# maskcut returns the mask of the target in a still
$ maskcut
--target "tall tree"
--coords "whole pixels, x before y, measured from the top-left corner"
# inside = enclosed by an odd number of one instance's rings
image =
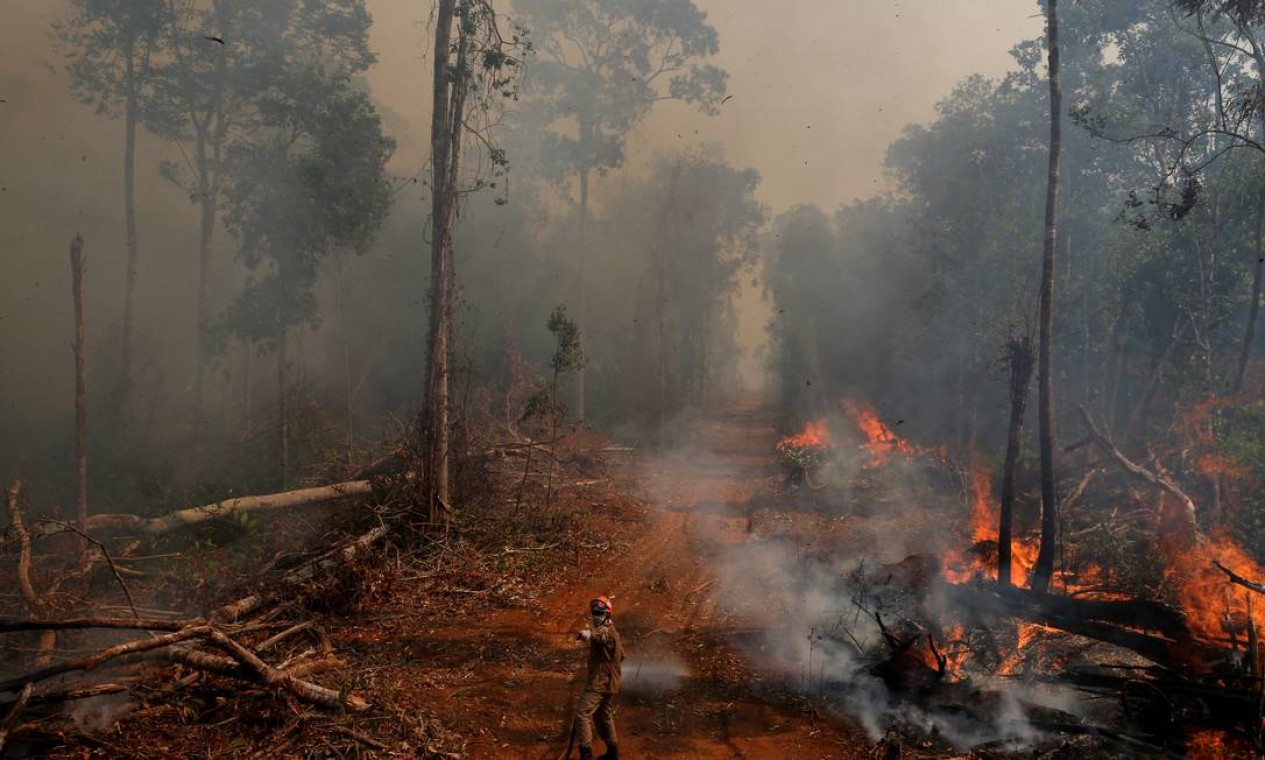
[[[260,124],[258,105],[289,66],[299,61],[319,61],[352,74],[364,71],[376,60],[368,45],[368,30],[371,20],[362,0],[197,0],[183,5],[167,0],[168,17],[162,65],[156,69],[156,98],[149,116],[153,129],[166,138],[193,145],[193,157],[182,167],[167,163],[164,174],[186,188],[192,202],[199,206],[196,361],[194,379],[194,456],[196,460],[205,415],[207,366],[212,352],[207,331],[213,317],[209,291],[215,234],[230,169],[225,155],[233,142],[250,133]]]
[[[586,340],[588,285],[587,275],[590,177],[594,171],[601,173],[622,163],[625,139],[659,100],[678,100],[694,104],[713,114],[724,96],[727,75],[720,68],[699,62],[719,51],[718,35],[692,0],[521,0],[514,5],[532,34],[540,56],[522,86],[527,106],[524,117],[543,137],[541,164],[557,181],[578,181],[577,261],[576,317],[582,340]],[[587,410],[585,369],[577,371],[575,414],[584,420]]]
[[[1055,432],[1054,423],[1053,343],[1055,319],[1054,312],[1054,290],[1061,141],[1062,97],[1059,67],[1060,57],[1057,0],[1047,0],[1047,31],[1050,135],[1040,300],[1038,374],[1038,413],[1042,503],[1041,543],[1031,582],[1032,589],[1043,591],[1048,590],[1053,573],[1058,523],[1054,465]]]
[[[126,250],[126,268],[119,390],[119,402],[127,404],[133,379],[135,328],[135,290],[140,255],[136,219],[135,175],[136,171],[136,140],[145,100],[152,96],[150,66],[165,15],[162,0],[73,0],[69,15],[53,27],[63,56],[67,59],[71,90],[82,103],[96,106],[97,112],[124,119],[123,189]]]
[[[486,115],[495,96],[513,96],[519,61],[508,53],[521,39],[517,33],[507,40],[502,34],[493,6],[486,0],[438,0],[432,74],[433,90],[431,133],[431,241],[430,326],[424,403],[420,423],[423,462],[422,499],[430,522],[446,521],[451,517],[449,389],[453,299],[455,280],[453,238],[460,194],[464,189],[459,172],[463,137],[467,130],[476,131],[487,146],[486,123],[470,119],[472,111]],[[505,167],[505,153],[493,146],[488,155],[495,169]],[[486,181],[478,177],[471,181],[474,188],[483,187]]]
[[[368,94],[356,86],[346,71],[331,72],[313,65],[290,71],[274,80],[269,92],[257,101],[258,123],[254,136],[230,144],[225,155],[231,181],[225,186],[226,224],[239,241],[242,263],[261,275],[243,290],[231,306],[211,323],[208,334],[214,354],[222,350],[229,336],[274,347],[278,358],[280,480],[283,488],[288,487],[290,426],[286,371],[287,332],[295,326],[316,321],[317,313],[314,289],[321,261],[335,253],[359,254],[367,250],[391,203],[385,165],[395,145],[386,135]]]

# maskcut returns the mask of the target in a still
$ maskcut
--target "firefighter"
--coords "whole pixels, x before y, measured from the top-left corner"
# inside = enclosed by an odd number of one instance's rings
[[[604,595],[590,601],[592,628],[579,631],[576,639],[589,642],[588,671],[586,684],[578,703],[574,729],[578,737],[580,760],[592,760],[592,745],[594,730],[606,745],[606,752],[600,760],[619,760],[618,740],[614,722],[614,697],[619,692],[624,651],[621,638],[612,621],[613,606]]]

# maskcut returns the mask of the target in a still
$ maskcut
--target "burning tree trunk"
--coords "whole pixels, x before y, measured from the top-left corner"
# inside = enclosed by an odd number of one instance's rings
[[[1041,545],[1032,578],[1032,589],[1041,591],[1048,590],[1053,573],[1055,544],[1058,523],[1054,465],[1055,438],[1052,345],[1054,330],[1054,282],[1061,141],[1061,89],[1059,67],[1060,50],[1058,32],[1057,0],[1047,0],[1047,31],[1050,103],[1050,134],[1040,308],[1039,385],[1039,436],[1041,467],[1042,512]]]
[[[998,582],[1004,585],[1011,585],[1012,557],[1012,537],[1013,507],[1015,491],[1015,470],[1022,446],[1022,432],[1033,362],[1031,340],[1028,336],[1010,340],[1008,347],[1010,356],[1010,393],[1011,407],[1001,495],[998,541]]]
[[[87,518],[87,463],[86,440],[87,397],[86,384],[86,335],[84,317],[83,282],[85,259],[83,238],[77,233],[71,244],[70,253],[74,307],[75,339],[74,345],[75,371],[76,453],[76,503],[79,528],[84,531]]]

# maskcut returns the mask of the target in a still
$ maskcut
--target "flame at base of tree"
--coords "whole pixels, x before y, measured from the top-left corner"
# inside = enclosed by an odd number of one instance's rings
[[[831,446],[829,433],[825,420],[807,423],[802,431],[798,434],[781,439],[775,446],[776,450],[789,465],[805,472],[818,468],[825,463]]]

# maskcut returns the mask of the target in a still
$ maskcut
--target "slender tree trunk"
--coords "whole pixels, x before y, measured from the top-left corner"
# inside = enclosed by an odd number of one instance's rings
[[[206,330],[211,315],[208,295],[214,234],[217,218],[218,196],[221,173],[220,162],[226,130],[226,116],[223,105],[227,60],[222,49],[215,70],[215,83],[210,114],[197,128],[197,162],[200,220],[196,339],[197,353],[194,388],[193,460],[195,468],[200,466],[202,434],[206,412],[206,385],[205,378],[209,349]],[[209,130],[213,120],[215,128]]]
[[[83,238],[77,233],[71,243],[70,258],[72,273],[72,291],[74,306],[74,318],[75,340],[74,344],[75,374],[76,452],[76,498],[77,516],[80,532],[85,530],[87,518],[87,456],[86,433],[87,407],[86,372],[86,338],[83,291],[85,260]]]
[[[350,341],[348,327],[346,257],[339,257],[339,305],[341,321],[341,331],[344,365],[344,389],[346,424],[346,453],[348,465],[351,465],[353,454],[354,430],[352,403],[353,392],[351,372],[350,349]]]
[[[1011,406],[1001,496],[998,548],[998,582],[1003,585],[1010,585],[1012,573],[1012,533],[1016,467],[1022,450],[1022,433],[1033,364],[1031,339],[1027,336],[1009,341],[1010,365],[1010,396]]]
[[[1249,311],[1234,384],[1234,393],[1241,393],[1243,389],[1252,348],[1255,338],[1255,328],[1258,315],[1262,284],[1263,269],[1265,269],[1265,247],[1263,247],[1263,226],[1265,226],[1265,185],[1263,185],[1259,194],[1256,215],[1255,240],[1254,244],[1255,254],[1254,274],[1249,303]]]
[[[200,209],[200,222],[198,280],[196,302],[196,342],[197,352],[194,387],[193,451],[195,464],[199,461],[206,402],[205,378],[207,349],[205,331],[209,315],[209,307],[207,296],[215,218],[215,208],[210,199],[210,189],[207,174],[209,168],[204,145],[200,144],[198,150]]]
[[[1055,444],[1052,345],[1054,333],[1054,280],[1056,251],[1060,153],[1061,149],[1061,90],[1059,66],[1060,53],[1058,31],[1057,0],[1047,0],[1047,28],[1050,105],[1050,138],[1040,305],[1039,388],[1039,437],[1041,469],[1042,515],[1041,544],[1031,583],[1033,590],[1047,591],[1053,574],[1058,522],[1055,486],[1054,457]]]
[[[135,181],[135,151],[138,116],[137,87],[133,46],[129,45],[125,54],[126,82],[124,179],[125,227],[127,255],[119,403],[124,409],[129,402],[133,380],[132,371],[135,322],[135,293],[138,258],[138,244],[136,224]],[[125,430],[126,418],[119,429]]]
[[[455,0],[438,0],[433,70],[433,104],[431,134],[432,166],[431,315],[427,392],[423,423],[424,497],[430,522],[448,521],[450,513],[449,454],[449,391],[452,281],[452,226],[456,203],[456,174],[463,105],[465,40],[461,38],[455,77],[448,76]]]
[[[254,348],[250,342],[244,342],[243,367],[243,437],[249,436],[252,431],[252,400],[253,368],[252,356]]]
[[[286,378],[287,350],[287,331],[283,322],[278,336],[277,367],[278,391],[278,408],[280,468],[280,477],[281,491],[289,488],[289,408]]]
[[[558,414],[557,395],[559,372],[555,366],[552,377],[551,388],[550,415],[551,425],[549,447],[549,456],[547,463],[546,501],[545,506],[546,510],[550,509],[552,496],[553,465],[555,460],[554,453],[556,446],[557,436]]]
[[[590,172],[585,152],[579,176],[580,192],[580,212],[578,242],[578,295],[579,307],[577,312],[576,321],[579,330],[580,350],[587,356],[585,349],[587,338],[587,287],[586,270],[589,203],[589,176]],[[583,363],[575,372],[576,392],[575,411],[576,419],[582,423],[586,418],[587,410],[587,373]],[[586,128],[582,126],[581,151],[587,151],[587,135]]]

